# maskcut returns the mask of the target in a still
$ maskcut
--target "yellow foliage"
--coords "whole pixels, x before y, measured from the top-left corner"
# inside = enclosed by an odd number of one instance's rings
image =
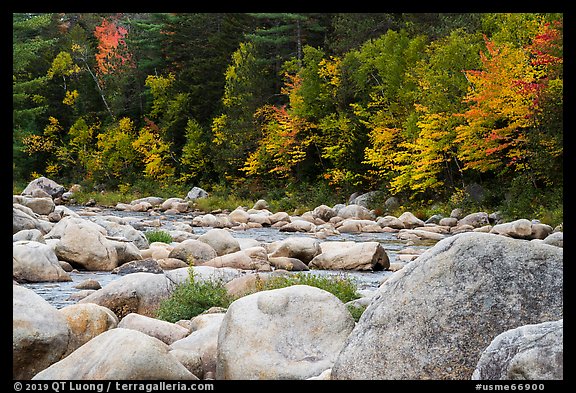
[[[72,90],[74,91],[66,91],[66,93],[65,97],[62,102],[66,105],[73,106],[75,102],[79,95],[78,91],[76,90]]]

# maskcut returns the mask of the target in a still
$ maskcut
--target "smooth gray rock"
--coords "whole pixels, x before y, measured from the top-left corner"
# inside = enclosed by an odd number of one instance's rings
[[[520,240],[492,234],[470,232],[454,236],[440,241],[385,281],[348,338],[332,370],[332,379],[469,379],[482,353],[495,336],[510,328],[545,321],[561,319],[563,314],[563,253],[561,248],[525,240]]]
[[[321,289],[304,285],[295,285],[285,288],[258,292],[238,299],[229,306],[219,331],[217,355],[216,379],[234,380],[239,379],[304,379],[318,375],[325,370],[331,367],[344,342],[354,325],[354,321],[346,307],[340,300],[330,293]]]
[[[169,354],[169,347],[161,341],[136,330],[120,328],[116,328],[107,331],[94,338],[62,360],[54,364],[36,375],[32,380],[194,380],[199,379],[189,372],[174,356]]]
[[[563,320],[527,325],[506,331],[495,337],[491,343],[482,354],[472,376],[472,380],[563,380]]]

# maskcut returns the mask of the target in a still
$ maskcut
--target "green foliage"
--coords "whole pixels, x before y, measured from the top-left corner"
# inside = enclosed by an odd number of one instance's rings
[[[505,193],[505,198],[501,205],[501,211],[505,220],[510,221],[522,218],[537,219],[546,224],[553,226],[563,223],[563,190],[562,186],[549,188],[545,190],[535,187],[528,177],[518,177],[512,181]]]
[[[197,181],[205,172],[209,164],[209,142],[205,139],[203,130],[199,123],[194,119],[190,119],[187,124],[185,137],[186,139],[185,145],[183,146],[182,153],[180,160],[181,165],[180,176],[180,181],[184,182]]]
[[[554,221],[561,217],[561,202],[546,205],[548,210],[520,198],[505,203],[504,193],[518,182],[526,181],[535,194],[547,195],[547,191],[561,188],[563,173],[563,14],[553,13],[410,13],[394,14],[270,13],[248,14],[226,13],[70,13],[53,14],[13,13],[13,172],[18,181],[28,181],[40,174],[59,178],[61,182],[103,184],[109,195],[97,197],[108,202],[145,192],[155,194],[184,189],[202,183],[207,188],[220,186],[238,194],[203,201],[206,209],[264,198],[278,210],[307,209],[319,204],[346,201],[346,193],[376,188],[401,196],[425,212],[431,199],[436,205],[449,204],[449,197],[470,182],[481,183],[489,197],[483,204],[503,208],[512,216],[528,210]],[[146,188],[135,187],[140,181]]]
[[[200,280],[196,279],[192,266],[189,269],[190,276],[188,281],[177,286],[169,298],[162,301],[156,313],[156,318],[174,323],[180,320],[188,320],[198,315],[212,307],[220,307],[227,308],[233,300],[228,294],[222,282],[211,280]]]
[[[156,318],[172,322],[184,319],[190,319],[212,307],[220,307],[227,308],[235,299],[228,294],[224,285],[221,281],[196,279],[193,267],[189,267],[190,278],[186,282],[177,286],[169,298],[161,302],[156,314]],[[299,273],[289,276],[279,276],[257,281],[256,291],[269,290],[283,288],[294,285],[308,285],[328,291],[345,303],[359,298],[354,281],[345,275],[333,276],[319,276],[312,274]],[[357,309],[354,314],[359,317]]]
[[[173,240],[171,235],[167,232],[162,230],[152,230],[154,231],[149,231],[145,232],[145,235],[149,243],[158,242],[166,243],[168,244],[172,243]]]
[[[265,280],[261,280],[257,286],[258,291],[282,288],[294,285],[306,285],[319,288],[331,293],[344,303],[360,298],[357,292],[357,287],[354,280],[343,274],[332,276],[317,275],[309,273],[298,273],[288,276],[278,276],[269,278]]]

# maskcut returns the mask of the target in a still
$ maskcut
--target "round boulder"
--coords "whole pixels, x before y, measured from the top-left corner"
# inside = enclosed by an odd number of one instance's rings
[[[563,253],[561,248],[534,242],[485,233],[468,232],[441,240],[417,259],[396,272],[381,285],[379,292],[362,315],[355,329],[349,337],[332,369],[332,379],[470,379],[482,353],[495,336],[509,329],[523,325],[561,319],[563,314]]]
[[[332,294],[319,288],[303,285],[296,285],[285,288],[258,292],[238,299],[229,306],[219,331],[217,352],[216,379],[234,380],[239,379],[304,379],[318,375],[325,370],[331,367],[345,340],[354,327],[354,320],[344,304]]]

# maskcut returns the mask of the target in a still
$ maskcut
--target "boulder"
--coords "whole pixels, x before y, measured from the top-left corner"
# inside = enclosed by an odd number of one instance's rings
[[[30,289],[17,285],[13,285],[13,320],[12,339],[13,347],[12,351],[13,369],[12,378],[16,380],[29,380],[36,374],[62,358],[66,352],[70,336],[70,331],[65,317],[40,296]]]
[[[453,227],[457,225],[458,221],[458,219],[453,217],[445,217],[441,219],[438,224],[442,226],[444,226]]]
[[[472,375],[472,380],[563,380],[563,320],[521,326],[504,332],[495,337],[482,354]]]
[[[189,330],[179,325],[169,322],[134,313],[130,313],[121,319],[118,325],[119,328],[123,328],[136,330],[156,338],[169,345],[185,337],[189,334]]]
[[[553,232],[553,228],[550,226],[546,224],[538,223],[532,223],[530,239],[538,239],[542,240],[546,238]]]
[[[221,268],[225,267],[246,270],[266,271],[270,271],[271,267],[268,261],[268,257],[265,249],[258,246],[235,252],[214,258],[202,264],[202,266],[211,266],[217,268]]]
[[[153,317],[161,302],[170,296],[174,287],[174,283],[163,274],[158,274],[139,272],[123,276],[111,282],[100,289],[80,300],[79,303],[94,303],[106,307],[115,313],[119,319],[132,312]]]
[[[188,202],[181,198],[169,198],[163,202],[160,209],[163,211],[171,210],[175,210],[178,212],[186,212],[188,209]]]
[[[554,232],[545,238],[543,241],[546,244],[555,245],[553,246],[563,247],[563,232]]]
[[[46,239],[60,239],[68,229],[69,225],[77,225],[78,227],[73,227],[75,231],[80,227],[83,230],[87,229],[98,232],[104,236],[107,236],[108,234],[105,228],[101,226],[96,223],[84,218],[78,217],[68,216],[70,217],[64,217],[56,224],[52,228],[45,236]]]
[[[484,212],[477,212],[475,213],[471,213],[460,219],[458,221],[457,225],[459,226],[466,225],[470,225],[474,227],[474,228],[478,228],[490,224],[490,222],[488,214]]]
[[[60,239],[60,242],[55,245],[55,252],[59,259],[82,266],[85,270],[100,271],[110,271],[118,266],[119,258],[116,248],[117,245],[109,240],[98,230],[87,224],[85,220],[77,222],[70,222]],[[57,226],[62,223],[63,219]]]
[[[350,219],[346,219],[340,223],[337,229],[340,233],[358,233],[362,232],[367,233],[379,233],[384,232],[383,228],[375,221],[371,220],[362,220]]]
[[[159,266],[162,270],[168,270],[180,268],[189,266],[185,263],[185,262],[179,259],[173,258],[161,258],[156,260]]]
[[[224,317],[224,313],[213,313],[211,314],[202,314],[192,318],[190,325],[191,333],[186,337],[174,342],[170,346],[170,352],[176,356],[181,360],[198,355],[201,361],[200,374],[195,374],[200,378],[204,378],[209,374],[215,374],[216,370],[218,335]]]
[[[63,357],[67,356],[81,346],[93,338],[106,331],[117,327],[118,323],[118,319],[112,311],[105,307],[95,304],[86,303],[88,304],[75,304],[64,307],[58,310],[66,319],[70,332],[70,337],[65,355]]]
[[[381,226],[382,227],[387,227],[395,229],[405,229],[406,227],[404,223],[396,217],[388,215],[380,218],[377,220],[377,224]]]
[[[293,218],[290,222],[282,226],[279,230],[281,232],[313,232],[316,228],[315,224],[303,219],[299,218]]]
[[[198,379],[183,366],[176,358],[169,354],[169,347],[161,341],[136,330],[120,328],[116,328],[107,331],[94,338],[62,360],[34,376],[33,380],[193,380]]]
[[[318,218],[324,221],[324,222],[328,222],[329,220],[337,215],[335,210],[326,205],[319,205],[321,206],[317,206],[312,212],[312,216],[315,218]]]
[[[285,212],[278,212],[273,214],[272,214],[267,217],[271,225],[282,223],[287,223],[291,221],[289,214]]]
[[[220,215],[216,216],[212,214],[207,214],[194,217],[192,221],[192,225],[195,226],[203,227],[224,228],[233,227],[234,225],[227,215]]]
[[[185,200],[196,201],[194,200],[205,198],[209,196],[209,193],[203,189],[195,186],[196,187],[191,188],[189,192],[187,194],[185,198]]]
[[[17,233],[13,234],[13,243],[19,241],[33,241],[45,244],[44,236],[42,234],[38,229],[26,229],[24,230],[18,231]]]
[[[263,211],[258,211],[258,213],[248,213],[249,215],[248,219],[248,223],[260,224],[262,226],[271,226],[270,215],[266,213],[268,211],[264,210],[261,210]]]
[[[216,250],[206,243],[196,239],[188,239],[176,245],[170,252],[168,256],[170,258],[174,258],[179,259],[189,264],[189,263],[200,265],[218,256]]]
[[[142,258],[140,251],[134,243],[126,240],[122,238],[115,238],[107,236],[106,238],[109,242],[115,249],[118,258],[117,263],[118,266],[122,265],[127,262],[138,260],[141,260]]]
[[[339,241],[330,241],[321,243],[322,252],[309,262],[308,267],[312,269],[341,270],[361,270],[376,271],[388,268],[390,263],[386,252],[380,243],[372,241],[367,242]]]
[[[443,234],[421,229],[401,229],[397,235],[398,239],[403,240],[430,240],[437,241],[446,238],[446,235]]]
[[[401,204],[397,197],[392,196],[392,197],[387,198],[385,202],[384,201],[384,206],[385,210],[390,212],[395,210],[399,208]]]
[[[300,236],[292,236],[283,240],[275,242],[269,245],[268,252],[268,256],[273,258],[278,257],[285,257],[296,258],[307,264],[316,256],[321,253],[320,243],[318,240],[310,237]]]
[[[270,208],[266,200],[262,199],[260,199],[254,204],[255,205],[251,208],[255,210],[261,210]]]
[[[116,222],[110,221],[100,217],[95,217],[91,220],[105,229],[108,236],[122,238],[132,242],[136,245],[138,249],[146,249],[149,247],[149,243],[146,237],[143,232],[137,230],[129,224],[121,224]]]
[[[171,251],[173,250],[174,246],[170,244],[159,242],[154,242],[150,244],[149,249],[141,250],[140,253],[143,259],[151,258],[157,260],[163,258],[168,258]]]
[[[380,286],[378,294],[362,315],[356,327],[348,339],[332,369],[332,379],[470,379],[481,354],[495,336],[509,329],[523,325],[561,319],[563,314],[563,254],[561,248],[534,242],[509,238],[492,234],[469,232],[443,239],[389,278]]]
[[[46,221],[41,220],[34,216],[34,213],[30,210],[31,215],[21,209],[18,204],[14,204],[13,209],[13,235],[22,230],[37,229],[43,234],[47,234],[52,228],[54,225]]]
[[[51,198],[55,198],[59,197],[66,191],[65,187],[59,184],[52,180],[45,177],[39,177],[28,184],[26,188],[22,191],[21,195],[32,196],[35,190],[40,190],[46,192]]]
[[[345,340],[354,327],[354,320],[344,304],[332,294],[319,288],[303,285],[296,285],[284,288],[258,292],[238,299],[229,306],[219,330],[217,352],[216,379],[230,380],[247,379],[304,379],[318,375],[323,371],[331,367]]]
[[[52,198],[49,196],[47,197],[21,197],[19,203],[31,209],[35,213],[41,215],[47,215],[51,213],[55,210],[55,204]]]
[[[58,261],[56,254],[52,248],[45,244],[34,241],[18,241],[13,243],[13,278],[18,282],[35,282],[58,281],[73,281],[68,273],[63,270]]]
[[[505,223],[498,224],[493,226],[490,232],[501,235],[508,236],[515,238],[526,239],[545,239],[548,235],[552,233],[552,227],[548,225],[539,223],[538,222],[534,223],[526,219],[519,219],[514,221]]]
[[[229,217],[232,222],[239,223],[248,223],[250,216],[242,207],[237,207],[237,208],[230,213],[229,212]]]
[[[385,194],[381,191],[369,191],[371,192],[364,193],[354,198],[349,204],[356,204],[364,207],[368,209],[373,209],[376,201],[378,200],[382,200]]]
[[[231,235],[229,231],[224,229],[218,228],[214,228],[209,230],[205,233],[196,239],[207,244],[213,248],[216,252],[217,256],[221,256],[227,254],[235,252],[240,251],[240,245],[238,241]]]
[[[269,257],[267,262],[276,269],[281,269],[289,271],[305,271],[309,270],[308,266],[303,262],[300,259],[288,257]]]
[[[130,202],[130,205],[137,205],[141,203],[147,203],[151,205],[152,206],[160,206],[165,200],[164,198],[152,196],[148,196],[150,197],[146,197],[134,200]]]
[[[363,220],[372,220],[376,217],[365,207],[360,205],[353,204],[344,207],[339,210],[337,214],[340,217],[344,219],[351,218]]]
[[[425,225],[424,221],[416,217],[413,213],[409,212],[403,212],[397,219],[403,223],[405,228],[408,229],[425,226]]]
[[[163,270],[155,259],[149,258],[150,259],[135,260],[124,264],[112,270],[112,274],[124,275],[139,272],[146,272],[156,274],[163,274]]]
[[[220,282],[224,284],[239,276],[243,275],[245,272],[239,269],[229,268],[226,267],[222,268],[217,268],[210,266],[195,266],[192,268],[187,267],[185,268],[178,268],[165,272],[166,277],[175,285],[183,284],[190,281],[190,269],[192,269],[194,277],[194,280],[201,281],[205,281]]]

